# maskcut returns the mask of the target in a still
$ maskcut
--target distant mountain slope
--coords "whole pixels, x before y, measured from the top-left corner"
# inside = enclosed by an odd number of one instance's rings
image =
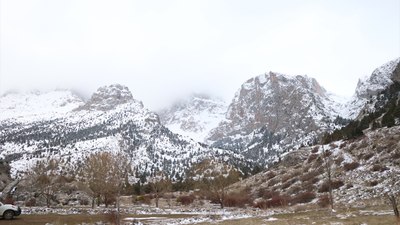
[[[134,99],[128,88],[120,85],[113,85],[100,88],[86,103],[77,104],[64,111],[56,107],[55,111],[62,111],[62,114],[51,114],[29,121],[27,116],[24,120],[16,120],[10,117],[0,122],[0,158],[10,162],[11,174],[15,177],[26,171],[39,160],[54,158],[60,159],[63,163],[77,167],[83,165],[87,156],[92,153],[100,151],[123,152],[131,161],[136,175],[147,176],[158,170],[164,171],[171,177],[177,179],[185,176],[185,172],[194,164],[208,158],[220,158],[229,163],[242,166],[248,162],[241,156],[232,152],[215,149],[175,134],[170,131],[160,123],[158,115],[145,108],[141,102]],[[58,102],[58,95],[48,94],[55,98],[47,102]],[[53,111],[53,105],[49,106],[45,105],[41,107],[50,107],[51,109],[43,111]],[[62,172],[64,165],[59,165]],[[62,105],[56,105],[64,109]]]
[[[271,72],[251,79],[245,82],[237,92],[228,109],[225,120],[220,123],[219,126],[211,131],[208,139],[215,147],[233,150],[261,163],[266,164],[279,159],[280,154],[289,150],[297,148],[303,145],[308,145],[317,142],[322,133],[328,131],[333,131],[338,125],[334,123],[336,118],[343,110],[341,105],[332,99],[332,94],[330,94],[322,87],[318,83],[315,79],[304,76],[290,76]]]
[[[159,112],[161,122],[172,131],[176,133],[190,137],[199,142],[204,142],[206,137],[210,130],[216,127],[221,120],[222,120],[227,109],[227,104],[222,100],[199,94],[193,94],[188,98],[177,102],[170,107]]]
[[[51,92],[38,92],[24,93],[10,93],[0,97],[0,121],[11,119],[19,121],[26,121],[39,120],[44,118],[61,116],[66,113],[84,104],[84,101],[72,92],[67,90],[58,90]]]

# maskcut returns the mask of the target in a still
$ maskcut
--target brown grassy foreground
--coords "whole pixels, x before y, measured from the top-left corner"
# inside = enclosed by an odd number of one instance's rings
[[[387,208],[377,207],[372,207],[364,210],[354,209],[339,210],[333,214],[328,210],[314,210],[301,212],[277,214],[270,216],[232,220],[221,221],[211,224],[228,225],[244,225],[242,224],[251,225],[297,225],[301,224],[308,225],[320,225],[324,224],[329,225],[359,225],[363,224],[368,225],[400,225],[396,220],[393,214],[389,214]],[[207,225],[211,223],[200,223],[197,225]],[[375,213],[373,212],[377,212],[376,215],[369,215]]]
[[[0,218],[0,225],[45,225],[46,223],[50,223],[54,225],[74,225],[84,223],[88,223],[93,224],[97,222],[108,222],[112,223],[114,219],[113,215],[108,214],[104,215],[105,214],[97,215],[87,215],[81,214],[67,215],[49,214],[44,215],[22,215],[12,220],[5,220]],[[181,215],[177,214],[171,215],[163,215],[154,214],[150,215],[121,215],[121,219],[128,217],[143,218],[149,217],[172,218],[183,218],[190,217],[190,215]]]
[[[39,225],[43,225],[47,223],[60,224],[76,224],[84,222],[89,223],[94,223],[100,221],[106,221],[108,220],[107,215],[64,215],[49,214],[45,215],[22,215],[12,220],[6,220],[0,219],[0,224],[3,225]]]
[[[278,213],[271,214],[268,210],[262,211],[258,211],[252,218],[239,219],[221,220],[221,216],[217,215],[210,217],[216,219],[211,222],[197,223],[199,225],[217,224],[224,225],[264,225],[281,225],[314,224],[319,225],[323,224],[330,225],[358,225],[362,224],[373,225],[397,225],[396,220],[389,208],[382,206],[376,206],[355,209],[343,208],[333,214],[327,209],[308,208],[308,207],[289,210]],[[102,214],[92,215],[80,214],[68,215],[46,214],[44,215],[22,215],[11,221],[0,219],[0,225],[44,225],[48,223],[55,225],[73,225],[85,223],[94,224],[97,222],[112,222],[115,217],[111,214]],[[121,220],[128,217],[143,218],[160,218],[162,222],[165,219],[176,219],[194,217],[198,215],[164,214],[147,214],[145,215],[121,215]],[[144,219],[140,221],[147,225],[150,221]],[[234,208],[231,212],[235,212]]]

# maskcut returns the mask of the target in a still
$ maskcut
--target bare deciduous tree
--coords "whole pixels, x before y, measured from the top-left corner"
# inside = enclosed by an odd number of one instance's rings
[[[397,221],[397,224],[400,225],[400,215],[398,207],[400,191],[400,176],[394,172],[392,172],[390,179],[389,187],[386,189],[385,196],[392,208]]]
[[[332,173],[333,162],[331,158],[331,152],[328,151],[323,148],[322,156],[323,162],[323,169],[324,167],[326,181],[328,185],[329,195],[329,201],[331,209],[331,211],[334,211],[334,199],[333,192],[332,181],[333,171]]]
[[[48,161],[50,162],[39,161],[31,170],[27,175],[27,177],[30,181],[33,188],[35,188],[39,196],[43,197],[45,199],[47,207],[50,207],[51,201],[55,199],[55,192],[59,189],[61,184],[57,180],[57,167],[59,162],[55,158]]]
[[[196,175],[199,188],[211,199],[219,203],[221,208],[224,208],[225,200],[226,195],[227,197],[227,190],[228,186],[238,181],[240,177],[239,173],[232,167],[220,162],[214,162],[210,160],[206,160],[199,164],[194,167],[194,175]]]
[[[172,187],[172,183],[170,179],[162,172],[156,172],[154,176],[150,178],[150,185],[152,193],[155,195],[155,204],[158,209],[159,206],[159,199],[165,192],[170,191]]]
[[[93,193],[92,207],[94,207],[94,200],[97,199],[98,206],[102,200],[107,208],[110,203],[111,203],[118,199],[125,178],[128,174],[130,167],[129,161],[122,154],[118,155],[107,152],[101,152],[90,155],[87,160],[82,172],[89,187]]]

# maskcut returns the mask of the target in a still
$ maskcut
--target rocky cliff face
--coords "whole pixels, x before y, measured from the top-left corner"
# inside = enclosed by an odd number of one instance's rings
[[[321,133],[332,130],[336,127],[334,120],[338,113],[334,102],[324,88],[320,86],[315,79],[304,76],[290,76],[271,72],[251,79],[244,83],[237,92],[228,109],[225,120],[219,124],[219,126],[211,131],[208,140],[212,142],[213,146],[232,150],[240,152],[246,156],[259,161],[262,165],[278,159],[280,154],[291,149],[296,148],[302,145],[308,145],[317,141]]]

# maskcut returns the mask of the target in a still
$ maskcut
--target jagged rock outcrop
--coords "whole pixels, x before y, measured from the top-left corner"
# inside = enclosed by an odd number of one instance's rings
[[[129,91],[128,87],[117,84],[101,87],[97,90],[85,104],[76,110],[96,110],[105,111],[113,109],[117,106],[131,102],[136,101],[133,97],[131,92]],[[142,102],[138,102],[138,104],[143,106]]]
[[[335,107],[335,102],[330,98],[330,94],[322,87],[318,83],[315,79],[304,76],[290,76],[271,72],[251,79],[245,82],[237,92],[228,109],[225,120],[220,123],[219,126],[211,131],[208,140],[213,142],[213,146],[221,148],[230,149],[239,152],[252,159],[256,160],[262,164],[266,164],[274,160],[278,160],[280,154],[291,149],[316,142],[322,133],[328,131],[333,130],[336,126],[333,121],[338,114]]]

